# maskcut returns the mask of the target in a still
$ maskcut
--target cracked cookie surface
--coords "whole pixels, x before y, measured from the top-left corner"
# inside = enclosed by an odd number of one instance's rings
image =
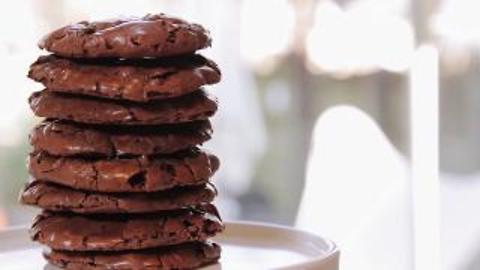
[[[44,253],[45,258],[52,264],[67,270],[171,270],[192,269],[214,263],[219,260],[221,252],[220,246],[212,242],[204,242],[202,243],[191,243],[178,245],[165,248],[159,248],[131,251],[107,252],[87,252],[55,251],[51,250]]]
[[[37,125],[30,134],[30,143],[33,147],[34,152],[46,151],[50,154],[60,156],[78,156],[111,157],[138,155],[168,154],[191,148],[197,145],[200,145],[211,138],[212,131],[210,122],[208,120],[182,124],[158,126],[130,126],[126,127],[122,126],[109,126],[85,125],[64,121],[52,121],[46,120]]]
[[[105,193],[82,191],[59,185],[33,180],[26,185],[21,194],[20,200],[24,204],[38,207],[51,211],[70,212],[86,214],[111,213],[144,213],[178,209],[200,204],[208,203],[212,202],[216,195],[216,189],[212,184],[200,186],[176,188],[158,192],[144,193]]]
[[[70,93],[143,102],[152,100],[169,98],[181,96],[192,92],[204,85],[220,82],[221,73],[216,64],[200,55],[189,55],[172,58],[136,60],[127,60],[103,59],[99,60],[71,59],[62,58],[54,55],[40,57],[37,61],[30,66],[29,77],[43,84],[49,91]]]
[[[145,103],[129,102],[90,97],[49,92],[49,91],[34,92],[29,99],[30,107],[37,116],[46,118],[66,120],[82,123],[92,124],[145,125],[170,124],[206,120],[216,112],[217,108],[217,102],[215,98],[203,90],[198,90],[190,94],[181,97]]]
[[[43,181],[55,183],[77,189],[104,192],[149,192],[165,190],[176,187],[200,185],[206,184],[210,178],[219,167],[219,159],[215,156],[199,149],[193,149],[167,157],[161,156],[130,158],[98,159],[92,159],[52,156],[44,152],[30,154],[28,161],[28,169],[33,178]]]
[[[184,209],[167,212],[115,215],[79,215],[64,213],[43,212],[36,217],[30,230],[30,238],[55,250],[88,251],[105,251],[134,250],[179,244],[187,242],[204,241],[208,238],[214,236],[223,230],[223,224],[216,210],[212,204],[204,208]]]
[[[143,17],[122,18],[99,21],[83,21],[60,28],[44,36],[38,46],[60,56],[78,58],[98,58],[102,57],[123,58],[163,57],[177,55],[188,54],[211,45],[210,33],[201,26],[181,19],[163,14],[150,14]]]

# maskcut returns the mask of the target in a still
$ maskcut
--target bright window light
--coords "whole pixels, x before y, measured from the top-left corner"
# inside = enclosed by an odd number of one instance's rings
[[[478,16],[478,11],[480,7],[480,3],[478,1],[466,0],[457,0],[453,1],[442,1],[443,5],[440,7],[439,12],[432,20],[432,27],[434,32],[441,37],[448,39],[448,41],[455,43],[459,43],[467,45],[480,45],[480,31],[478,31],[478,27],[480,24],[480,16]]]
[[[251,64],[258,66],[264,64],[270,60],[275,56],[285,53],[289,47],[292,37],[295,18],[294,14],[294,10],[291,4],[285,0],[264,0],[260,1],[254,0],[245,0],[242,5],[241,14],[241,27],[240,31],[241,45],[241,54],[244,59]]]
[[[310,70],[317,73],[326,72],[348,75],[362,73],[370,73],[380,69],[396,72],[402,72],[408,70],[414,46],[414,32],[407,20],[382,10],[359,5],[344,10],[332,1],[322,1],[317,5],[315,16],[315,22],[307,37],[306,46]]]

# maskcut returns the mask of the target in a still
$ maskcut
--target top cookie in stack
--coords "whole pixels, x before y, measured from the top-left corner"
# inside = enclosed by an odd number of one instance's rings
[[[31,230],[32,238],[52,248],[44,255],[51,264],[67,269],[191,269],[217,261],[220,256],[220,246],[207,240],[224,229],[216,208],[211,204],[216,194],[216,189],[209,180],[219,166],[218,158],[197,146],[210,139],[212,131],[209,119],[217,110],[217,100],[201,87],[221,81],[221,73],[214,62],[195,52],[211,45],[209,32],[201,26],[162,14],[138,17],[92,22],[85,21],[63,27],[49,34],[40,43],[40,47],[54,54],[40,57],[30,68],[29,77],[45,86],[44,90],[33,93],[28,101],[35,115],[47,118],[33,129],[29,140],[33,147],[28,164],[31,178],[21,195],[22,202],[45,209],[35,220]]]

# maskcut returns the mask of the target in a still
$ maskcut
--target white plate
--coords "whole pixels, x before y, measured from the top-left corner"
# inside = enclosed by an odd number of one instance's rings
[[[285,227],[254,223],[240,223],[226,222],[226,231],[215,239],[223,248],[222,257],[219,264],[204,268],[204,270],[227,270],[245,269],[254,270],[277,269],[290,270],[295,269],[338,270],[339,252],[334,243],[319,236]],[[41,255],[41,248],[31,242],[28,238],[28,234],[25,228],[18,228],[0,232],[0,269],[11,270],[39,270],[44,269],[45,262]]]

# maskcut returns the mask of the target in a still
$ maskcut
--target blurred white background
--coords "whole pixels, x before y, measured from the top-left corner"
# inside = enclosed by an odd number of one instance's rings
[[[28,151],[27,135],[36,120],[28,109],[27,98],[32,91],[42,87],[26,79],[29,64],[42,52],[35,46],[41,35],[64,24],[90,19],[161,12],[177,15],[202,24],[212,31],[213,47],[203,52],[217,61],[224,74],[224,82],[211,88],[221,101],[221,108],[215,119],[215,137],[208,146],[223,159],[223,166],[215,180],[221,191],[219,203],[226,218],[273,222],[299,226],[330,237],[343,247],[343,269],[413,269],[424,249],[437,249],[436,242],[414,235],[422,227],[439,225],[433,218],[422,225],[414,220],[417,205],[412,204],[410,133],[409,75],[418,47],[427,42],[439,50],[440,138],[440,238],[441,256],[426,258],[425,263],[436,259],[443,269],[480,270],[480,219],[474,214],[480,202],[480,92],[479,62],[480,28],[479,3],[471,0],[249,0],[147,0],[125,1],[24,0],[5,2],[0,10],[0,68],[3,88],[0,95],[0,227],[27,224],[34,211],[16,204],[17,193],[27,177],[24,160]],[[426,201],[435,202],[435,179],[429,179],[433,189]],[[432,100],[425,99],[416,108],[430,108]]]

